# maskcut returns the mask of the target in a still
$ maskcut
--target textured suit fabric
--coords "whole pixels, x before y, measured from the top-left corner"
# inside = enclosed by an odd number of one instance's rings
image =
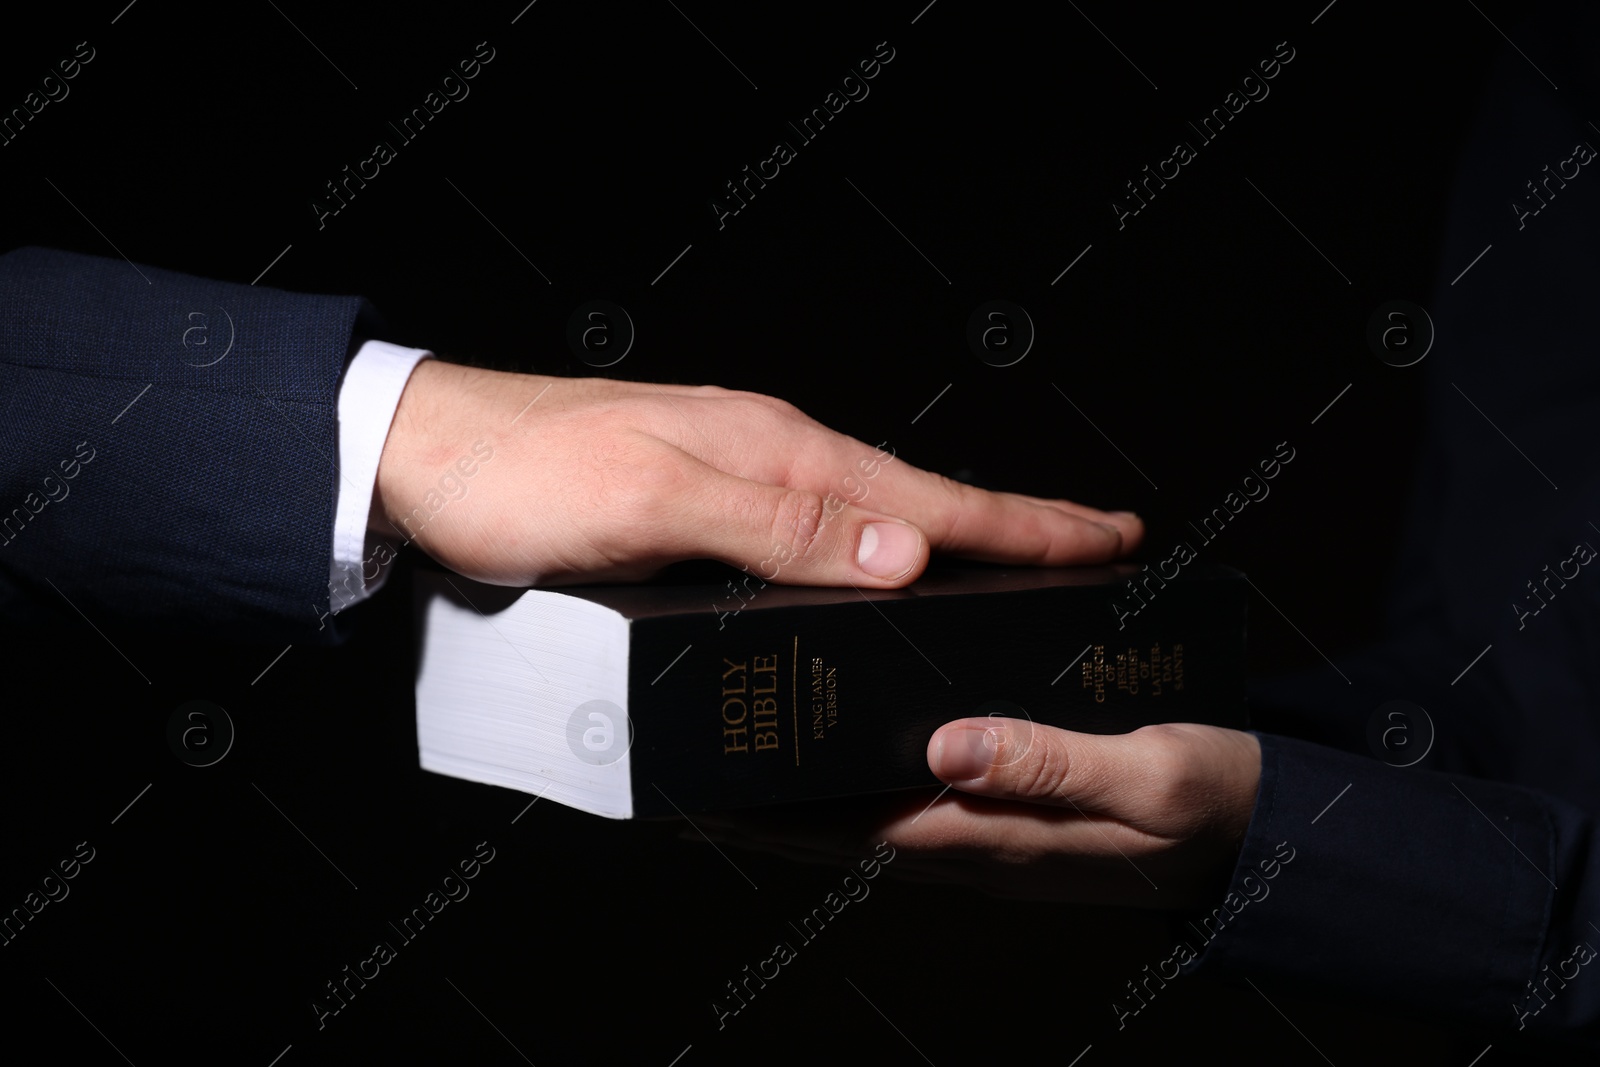
[[[328,580],[336,485],[338,382],[357,325],[368,336],[379,327],[371,308],[359,297],[304,295],[192,277],[117,260],[26,247],[0,257],[0,417],[0,607],[12,623],[80,613],[97,625],[118,621],[232,637],[337,640],[337,617],[320,629],[319,616],[329,608]]]

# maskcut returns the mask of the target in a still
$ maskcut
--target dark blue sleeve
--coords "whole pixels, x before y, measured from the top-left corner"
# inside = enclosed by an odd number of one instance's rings
[[[0,610],[13,624],[83,616],[100,626],[118,622],[227,637],[337,640],[328,587],[337,472],[337,386],[358,321],[371,311],[358,297],[304,295],[192,277],[122,261],[27,247],[0,257],[0,571]]]
[[[1359,998],[1389,1012],[1417,1013],[1600,1049],[1600,847],[1594,814],[1600,807],[1600,581],[1594,563],[1600,543],[1600,364],[1594,357],[1593,304],[1600,277],[1600,181],[1590,163],[1578,180],[1531,183],[1600,142],[1567,84],[1557,94],[1523,57],[1507,49],[1456,167],[1438,285],[1430,301],[1438,342],[1424,365],[1426,432],[1390,604],[1388,636],[1370,655],[1342,660],[1340,674],[1307,675],[1270,693],[1259,795],[1229,893],[1216,910],[1178,922],[1193,972],[1253,982],[1268,996],[1279,986]],[[1576,8],[1530,21],[1513,36],[1576,83],[1600,50],[1600,10]],[[1432,718],[1414,766],[1389,766],[1366,730],[1392,698],[1419,705]],[[1316,738],[1329,748],[1276,734]]]
[[[1213,911],[1177,924],[1178,937],[1199,957],[1185,969],[1210,976],[1254,981],[1263,992],[1337,992],[1380,1008],[1560,1037],[1600,1048],[1600,967],[1587,967],[1600,943],[1593,900],[1600,891],[1600,854],[1590,813],[1527,788],[1449,774],[1404,769],[1292,739],[1259,734],[1264,759],[1259,797],[1228,895]]]

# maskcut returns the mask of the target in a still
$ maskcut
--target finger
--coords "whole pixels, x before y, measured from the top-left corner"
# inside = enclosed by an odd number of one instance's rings
[[[1079,733],[1021,720],[992,717],[961,719],[943,726],[931,737],[927,753],[930,769],[954,788],[983,797],[1062,807],[1141,825],[1179,823],[1207,802],[1205,765],[1190,754],[1183,730],[1172,726],[1147,727],[1128,734],[1102,735]]]
[[[1001,493],[1039,506],[1053,508],[1096,522],[1116,526],[1122,538],[1121,554],[1125,556],[1137,551],[1144,538],[1145,528],[1142,518],[1134,512],[1125,510],[1107,511],[1063,499],[1042,498],[1020,494]]]
[[[1102,563],[1127,555],[1143,540],[1144,526],[1132,512],[1106,512],[1079,504],[983,490],[917,468],[895,457],[893,450],[876,449],[825,427],[787,403],[759,395],[699,386],[681,394],[656,393],[667,406],[649,428],[689,454],[724,471],[744,477],[817,492],[832,504],[844,503],[906,520],[924,530],[936,549],[990,562],[1053,565]]]
[[[981,489],[921,469],[865,445],[841,434],[827,445],[812,452],[791,478],[791,484],[821,488],[879,512],[904,518],[926,531],[935,549],[989,562],[1050,565],[1104,563],[1128,554],[1143,540],[1143,522],[1131,512],[1109,513],[1067,501],[1055,501]]]
[[[770,485],[729,474],[686,453],[681,453],[688,493],[665,508],[657,548],[672,558],[711,557],[744,569],[762,580],[801,585],[854,585],[867,588],[893,588],[911,583],[926,569],[930,553],[929,539],[915,526],[899,518],[832,501],[809,490]]]
[[[872,503],[882,510],[908,518],[926,529],[937,550],[992,562],[1052,565],[1104,563],[1129,554],[1143,538],[1143,525],[1134,515],[1118,516],[1061,502],[1047,502],[1018,495],[985,490],[908,466],[900,469],[898,481],[886,481],[881,497]]]
[[[877,833],[908,855],[1012,865],[1026,864],[1046,855],[1114,856],[1131,849],[1142,850],[1155,838],[1113,817],[1080,808],[1021,803],[1011,799],[969,795],[952,789],[924,811],[908,817],[903,816],[884,825]]]
[[[948,479],[956,484],[1034,505],[1049,508],[1094,521],[1116,526],[1123,535],[1125,543],[1142,538],[1143,526],[1141,517],[1134,512],[1124,510],[1108,511],[1062,498],[1053,498],[996,490],[985,490],[965,482]],[[907,468],[921,474],[927,474],[937,480],[944,480],[944,476],[933,474],[909,464]]]
[[[704,815],[695,815],[695,828],[680,835],[699,841],[704,833],[721,847],[766,853],[796,862],[830,865],[849,864],[873,852],[875,841],[893,846],[893,862],[883,864],[888,873],[915,881],[966,886],[997,896],[1022,899],[1074,899],[1127,906],[1139,904],[1141,894],[1165,876],[1145,855],[1165,840],[1104,816],[969,795],[951,790],[928,801],[919,796],[914,804],[891,802],[898,812],[885,819],[883,812],[862,816],[881,804],[852,797],[853,806],[826,808],[803,820],[785,812],[772,819],[767,811],[718,816],[713,827]]]

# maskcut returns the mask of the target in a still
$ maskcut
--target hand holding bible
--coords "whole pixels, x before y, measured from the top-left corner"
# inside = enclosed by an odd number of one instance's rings
[[[848,863],[884,840],[897,850],[893,873],[913,880],[964,885],[1000,897],[1180,911],[1209,904],[1222,893],[1252,816],[1262,760],[1256,737],[1241,731],[1188,723],[1147,726],[1125,734],[1097,735],[993,716],[952,721],[935,731],[928,745],[929,768],[949,787],[930,803],[927,794],[879,802],[852,798],[822,812],[816,807],[697,816],[695,821],[717,839],[802,860]]]
[[[908,869],[973,884],[996,895],[1178,910],[1209,902],[1233,868],[1254,807],[1262,762],[1258,741],[1246,732],[1198,724],[1160,724],[1117,735],[1076,733],[1049,726],[992,719],[960,719],[936,730],[927,748],[930,769],[961,794],[946,793],[919,818],[895,820],[884,837],[908,854]]]

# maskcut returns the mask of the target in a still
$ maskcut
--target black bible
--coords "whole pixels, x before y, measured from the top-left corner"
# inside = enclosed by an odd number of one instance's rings
[[[420,762],[427,770],[522,791],[612,818],[649,817],[935,785],[924,754],[933,730],[954,718],[995,715],[1094,733],[1116,733],[1159,722],[1195,722],[1239,728],[1246,726],[1245,665],[1246,580],[1230,567],[1189,565],[1171,580],[1131,564],[1051,569],[935,563],[916,584],[900,590],[779,586],[738,571],[721,583],[660,583],[523,590],[481,585],[444,572],[417,574],[419,644],[416,695]]]

